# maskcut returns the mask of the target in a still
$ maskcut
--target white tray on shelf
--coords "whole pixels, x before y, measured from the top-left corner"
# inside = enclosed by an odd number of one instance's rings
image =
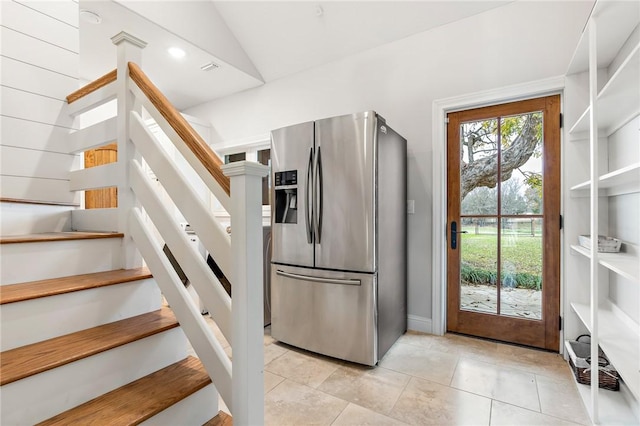
[[[615,238],[599,235],[598,238],[598,252],[611,253],[616,253],[620,251],[622,241]],[[583,247],[590,249],[591,247],[591,235],[578,235],[579,244]]]

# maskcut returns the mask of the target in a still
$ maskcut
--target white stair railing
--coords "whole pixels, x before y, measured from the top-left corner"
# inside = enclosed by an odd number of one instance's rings
[[[110,72],[96,90],[69,105],[71,115],[79,115],[112,100],[117,94],[118,116],[78,131],[73,136],[73,152],[81,152],[118,139],[118,162],[114,164],[71,172],[72,190],[82,190],[118,186],[118,208],[87,210],[75,215],[78,223],[102,224],[110,230],[124,233],[124,266],[133,267],[146,263],[226,405],[231,408],[234,424],[241,425],[264,423],[263,365],[263,321],[261,181],[268,168],[256,163],[244,162],[222,167],[218,158],[132,60],[139,62],[145,43],[124,32],[111,38],[118,49],[117,80]],[[231,214],[232,239],[190,185],[184,174],[144,123],[143,116],[152,117],[212,193]],[[158,184],[152,181],[148,170],[152,171],[162,188],[189,223],[232,285],[233,302],[196,248],[189,242],[186,234],[160,196]],[[162,249],[165,243],[168,247],[232,348],[233,363],[195,305]]]

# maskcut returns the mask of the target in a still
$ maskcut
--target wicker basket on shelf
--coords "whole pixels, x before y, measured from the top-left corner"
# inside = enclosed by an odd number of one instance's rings
[[[565,345],[567,349],[569,357],[569,363],[578,383],[589,385],[591,384],[591,361],[590,352],[591,348],[589,335],[581,335],[574,341],[565,341]],[[599,355],[598,360],[598,379],[599,387],[605,389],[615,391],[619,391],[619,375],[600,348],[598,350]]]

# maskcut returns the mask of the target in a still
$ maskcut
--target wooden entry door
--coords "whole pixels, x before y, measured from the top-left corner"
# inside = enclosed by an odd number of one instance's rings
[[[448,252],[447,259],[447,330],[467,334],[557,351],[559,347],[560,239],[560,96],[546,97],[457,112],[448,114],[447,159],[448,188],[447,203]]]

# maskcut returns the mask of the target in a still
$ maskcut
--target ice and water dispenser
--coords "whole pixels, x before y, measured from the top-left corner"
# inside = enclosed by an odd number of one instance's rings
[[[297,177],[297,169],[275,173],[275,223],[297,223],[298,198]]]

